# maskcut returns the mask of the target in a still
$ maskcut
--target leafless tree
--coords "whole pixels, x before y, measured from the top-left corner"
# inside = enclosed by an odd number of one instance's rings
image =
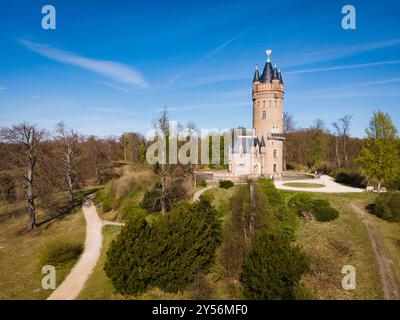
[[[60,148],[59,151],[63,167],[64,174],[69,194],[69,198],[72,202],[74,196],[73,192],[77,182],[77,179],[75,167],[75,161],[77,156],[79,145],[79,137],[78,133],[73,130],[68,129],[63,122],[61,122],[56,125],[56,140]]]
[[[36,196],[35,191],[35,168],[40,156],[40,147],[41,141],[46,137],[46,131],[38,129],[36,126],[25,123],[3,128],[0,131],[0,136],[2,140],[15,145],[19,147],[13,155],[20,166],[25,167],[27,173],[23,176],[26,183],[26,189],[25,193],[28,204],[29,216],[29,220],[28,227],[30,231],[36,228],[36,213],[35,200]]]
[[[295,129],[295,124],[292,115],[286,112],[284,112],[283,115],[283,133],[285,134],[293,132]]]
[[[159,167],[160,171],[160,184],[161,192],[160,201],[161,211],[163,215],[167,210],[167,196],[168,192],[167,187],[167,178],[169,174],[169,164],[168,166],[169,159],[168,152],[167,152],[166,159],[166,163],[162,163]],[[160,116],[154,123],[155,130],[159,133],[158,138],[166,139],[168,142],[169,134],[169,128],[170,128],[168,111],[166,107],[164,107],[161,112]],[[167,145],[167,149],[168,151],[168,143]]]
[[[340,141],[339,140],[342,134],[342,132],[340,126],[337,122],[333,122],[332,125],[334,129],[335,145],[335,151],[337,167],[341,168],[341,163],[339,151],[339,145]]]
[[[340,125],[341,123],[342,138],[342,142],[344,161],[344,165],[347,166],[348,162],[347,143],[347,139],[349,136],[350,129],[352,116],[348,115],[345,115],[345,116],[339,119]]]

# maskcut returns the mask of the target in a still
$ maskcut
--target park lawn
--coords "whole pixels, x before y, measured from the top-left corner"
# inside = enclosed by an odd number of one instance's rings
[[[392,268],[399,288],[400,286],[400,223],[389,222],[378,217],[372,214],[366,210],[368,219],[372,224],[379,232],[383,241],[385,248],[386,252],[389,256],[392,261]],[[369,192],[369,198],[363,198],[355,199],[352,201],[363,207],[373,202],[373,200],[377,195]]]
[[[374,253],[365,226],[349,206],[349,201],[357,201],[368,203],[373,200],[373,195],[367,194],[330,194],[314,193],[313,198],[328,199],[333,206],[341,212],[339,218],[331,222],[301,221],[297,236],[297,242],[302,245],[311,260],[312,272],[301,279],[303,284],[312,290],[315,298],[322,299],[382,299],[383,295],[378,272],[378,268]],[[341,282],[344,275],[341,271],[344,265],[353,265],[356,269],[356,289],[352,291],[344,290],[341,286]],[[285,191],[284,193],[288,199],[293,192]]]
[[[284,183],[283,185],[285,186],[299,188],[321,188],[325,186],[323,184],[311,183],[298,183],[292,182],[294,183]]]
[[[45,222],[49,216],[43,214],[41,210],[38,210],[37,217],[38,226],[37,230],[31,231],[27,231],[27,226],[28,216],[25,209],[24,214],[20,214],[14,218],[10,217],[0,221],[0,299],[45,299],[51,294],[51,290],[44,290],[41,286],[41,282],[44,275],[41,272],[41,266],[39,260],[39,251],[46,242],[53,240],[71,240],[84,246],[85,236],[85,220],[81,210],[75,211],[60,218],[55,218]],[[65,264],[56,267],[56,277],[57,285],[59,285],[70,271],[78,259],[74,259]]]

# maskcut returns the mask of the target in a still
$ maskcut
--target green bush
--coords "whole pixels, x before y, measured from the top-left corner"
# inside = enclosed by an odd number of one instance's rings
[[[182,204],[177,208],[155,220],[151,225],[147,223],[143,212],[132,215],[118,237],[112,243],[107,253],[107,259],[104,269],[107,275],[111,279],[114,286],[119,292],[126,294],[139,294],[156,287],[168,292],[176,292],[183,289],[189,284],[193,282],[198,274],[208,272],[214,260],[216,248],[220,242],[220,222],[216,211],[207,201],[202,200],[193,204]]]
[[[301,217],[303,213],[311,213],[313,209],[313,198],[307,193],[296,193],[288,202],[288,207],[292,209],[299,217]]]
[[[312,211],[314,216],[317,221],[322,222],[326,222],[334,220],[338,218],[339,216],[339,211],[334,208],[330,206],[329,202],[326,200],[314,200],[313,204],[313,208]]]
[[[78,258],[83,251],[83,245],[72,241],[60,239],[53,239],[48,241],[40,248],[39,253],[39,258],[41,265],[51,265],[56,266],[64,264],[69,262]]]
[[[351,170],[339,169],[333,172],[333,178],[334,176],[336,182],[340,183],[354,187],[361,188],[365,188],[367,185],[367,178],[363,175],[357,171]]]
[[[228,189],[234,186],[234,183],[232,181],[228,180],[220,180],[219,183],[219,187],[221,188]]]
[[[279,235],[263,233],[252,243],[250,251],[246,259],[241,276],[241,281],[243,285],[243,291],[245,298],[250,299],[259,300],[284,299],[282,300],[295,299],[297,295],[297,288],[299,285],[299,281],[302,275],[309,270],[308,260],[304,252],[300,247],[292,245],[290,241],[283,235]]]
[[[272,179],[260,179],[259,178],[258,183],[261,187],[263,192],[264,192],[268,199],[268,201],[271,205],[276,206],[280,206],[284,205],[285,202],[283,197],[276,188]]]
[[[369,206],[369,210],[380,218],[392,222],[400,222],[400,192],[390,192],[384,193],[379,194],[374,203]]]
[[[200,187],[207,187],[207,183],[206,180],[202,179],[198,179],[197,182],[197,186]]]

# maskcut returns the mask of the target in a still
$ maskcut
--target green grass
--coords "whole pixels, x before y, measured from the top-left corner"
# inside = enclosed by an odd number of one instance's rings
[[[27,214],[20,215],[15,218],[9,218],[0,222],[0,299],[45,299],[51,294],[51,290],[44,290],[41,286],[41,282],[44,275],[41,272],[42,265],[40,262],[40,251],[47,243],[55,241],[73,240],[74,242],[83,246],[85,237],[85,220],[82,211],[78,210],[61,218],[51,220],[38,226],[37,230],[31,232],[27,231]],[[57,286],[61,283],[76,262],[78,257],[76,257],[56,266],[56,276]],[[37,220],[40,223],[47,216],[38,209]]]
[[[283,185],[285,186],[299,188],[320,188],[324,187],[324,185],[315,183],[298,183],[292,182],[294,183],[284,183]]]
[[[341,212],[339,218],[331,222],[301,221],[297,236],[297,242],[302,245],[312,261],[313,272],[303,278],[303,283],[312,290],[316,298],[321,299],[382,299],[383,297],[376,260],[368,236],[366,228],[357,216],[347,204],[351,201],[358,201],[366,204],[374,198],[368,194],[313,194],[313,198],[329,200],[332,206]],[[352,265],[356,268],[357,286],[355,291],[347,291],[341,288],[342,277],[341,270],[344,265]],[[285,191],[286,198],[295,193]]]

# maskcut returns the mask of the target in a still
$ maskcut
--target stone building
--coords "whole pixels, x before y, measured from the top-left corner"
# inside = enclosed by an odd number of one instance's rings
[[[273,177],[278,177],[282,175],[283,169],[283,147],[284,143],[283,130],[283,112],[284,86],[281,73],[276,65],[273,67],[270,60],[271,50],[267,50],[267,60],[261,76],[257,66],[254,74],[252,90],[253,104],[253,134],[238,136],[231,147],[229,157],[229,171],[234,175],[251,175]]]

